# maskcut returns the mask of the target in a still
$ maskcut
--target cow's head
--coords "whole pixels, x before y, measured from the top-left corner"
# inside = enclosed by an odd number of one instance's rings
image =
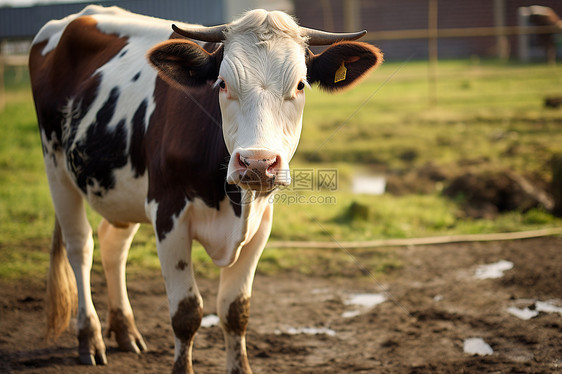
[[[300,137],[305,99],[304,88],[317,82],[320,87],[328,91],[335,91],[347,88],[382,62],[382,53],[370,44],[351,41],[363,36],[365,32],[337,34],[299,27],[292,17],[277,11],[254,10],[230,24],[211,27],[196,27],[183,29],[173,26],[176,33],[200,41],[223,43],[215,52],[209,53],[192,41],[181,39],[173,39],[159,44],[150,51],[149,59],[160,71],[162,77],[174,85],[181,87],[202,85],[214,81],[219,94],[224,141],[231,156],[228,167],[227,181],[254,190],[269,190],[278,185],[290,184],[289,162],[295,152]],[[331,45],[324,51],[316,56],[308,48],[309,45]]]

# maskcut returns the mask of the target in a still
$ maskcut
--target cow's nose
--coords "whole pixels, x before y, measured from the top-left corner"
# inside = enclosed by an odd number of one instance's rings
[[[252,171],[260,176],[267,178],[275,178],[277,170],[280,163],[278,155],[274,155],[269,157],[260,156],[260,158],[245,157],[239,154],[239,163],[241,167]]]
[[[244,151],[236,152],[234,156],[236,165],[236,176],[233,181],[245,185],[250,188],[256,190],[269,190],[280,184],[287,184],[283,175],[282,164],[282,159],[280,155],[276,153],[268,151],[259,151],[254,150],[250,151]]]

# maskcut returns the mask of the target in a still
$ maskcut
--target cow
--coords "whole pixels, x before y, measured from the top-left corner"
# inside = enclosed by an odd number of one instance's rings
[[[79,13],[48,22],[37,34],[30,49],[29,66],[47,177],[55,212],[47,290],[48,337],[56,338],[67,328],[71,314],[77,312],[78,362],[88,365],[107,364],[106,349],[101,332],[101,325],[91,298],[90,274],[94,244],[92,230],[85,213],[86,202],[102,217],[97,232],[108,292],[107,337],[115,336],[119,349],[139,353],[148,349],[135,323],[126,288],[125,264],[131,241],[140,224],[149,223],[154,227],[157,251],[164,279],[175,342],[173,373],[192,373],[192,344],[202,319],[202,299],[195,281],[190,253],[193,239],[201,243],[214,263],[221,268],[217,310],[226,343],[227,358],[226,369],[228,373],[251,373],[246,351],[245,333],[248,322],[252,284],[257,263],[270,234],[273,208],[268,199],[278,186],[290,184],[289,163],[297,147],[301,131],[306,87],[315,83],[331,93],[351,86],[382,62],[382,52],[370,44],[354,41],[366,32],[336,34],[298,26],[294,18],[280,11],[252,10],[229,24],[208,27],[168,21],[135,14],[116,7],[88,6]],[[315,54],[308,47],[315,45],[330,45],[325,51]]]

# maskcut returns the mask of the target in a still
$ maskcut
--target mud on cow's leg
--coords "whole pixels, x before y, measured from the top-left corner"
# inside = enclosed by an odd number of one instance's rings
[[[192,354],[193,340],[198,329],[201,323],[203,313],[202,304],[199,297],[195,296],[191,296],[180,301],[172,318],[172,326],[176,339],[176,350],[175,361],[173,369],[173,374],[193,373],[192,364]]]
[[[120,350],[139,353],[147,349],[146,345],[135,324],[133,313],[127,294],[125,273],[126,269],[126,261],[129,249],[133,238],[139,227],[138,224],[122,225],[120,228],[110,224],[107,220],[103,219],[98,228],[98,234],[102,261],[108,288],[109,304],[107,337],[109,338],[114,334]]]
[[[246,347],[246,341],[245,336],[249,318],[250,302],[250,297],[240,296],[231,303],[226,316],[222,325],[224,333],[227,352],[227,373],[252,373],[247,356]]]

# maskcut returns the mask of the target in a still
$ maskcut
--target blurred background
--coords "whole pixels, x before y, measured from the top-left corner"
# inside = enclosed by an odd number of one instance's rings
[[[362,83],[348,92],[332,95],[314,89],[308,90],[303,132],[300,145],[292,163],[294,184],[276,195],[275,222],[270,242],[259,271],[266,272],[298,267],[303,273],[311,272],[319,253],[311,248],[308,262],[296,256],[287,256],[279,249],[296,241],[343,242],[463,234],[521,231],[561,227],[562,123],[562,71],[557,62],[562,56],[562,2],[558,0],[400,0],[388,1],[366,0],[244,0],[240,1],[126,0],[94,2],[107,6],[116,5],[140,14],[207,25],[228,22],[249,8],[281,9],[295,16],[301,25],[333,31],[369,30],[363,40],[382,48],[386,62]],[[26,64],[31,39],[44,23],[80,11],[89,1],[0,0],[0,276],[13,277],[44,273],[48,259],[48,247],[53,215],[42,159]],[[151,228],[145,227],[135,239],[129,262],[130,266],[159,268]],[[395,261],[373,256],[365,258],[366,264],[384,272],[400,267]],[[198,271],[207,276],[217,273],[201,248],[197,247]],[[325,261],[325,272],[338,271],[339,261]],[[89,211],[94,227],[100,218]]]
[[[255,372],[343,373],[404,372],[560,372],[560,320],[562,313],[562,88],[562,1],[558,0],[196,0],[127,0],[93,2],[152,16],[208,25],[230,22],[248,8],[280,9],[294,15],[303,26],[335,31],[369,30],[362,40],[382,48],[386,62],[352,90],[332,95],[313,87],[307,90],[302,137],[291,165],[293,183],[272,197],[275,215],[271,238],[258,266],[249,330],[248,349]],[[95,371],[76,364],[76,336],[67,331],[55,345],[43,343],[44,298],[54,214],[42,159],[42,152],[27,68],[27,56],[33,36],[48,21],[79,12],[89,1],[0,0],[0,291],[0,372],[80,373]],[[128,256],[127,282],[139,327],[151,350],[140,356],[119,352],[111,338],[107,340],[111,372],[167,372],[172,364],[172,333],[152,228],[144,224],[136,236]],[[200,372],[223,372],[224,356],[221,331],[217,326],[198,330],[194,368]],[[216,314],[216,286],[219,272],[200,245],[194,244],[192,256],[198,284],[205,299],[205,315]],[[93,298],[106,332],[107,302],[100,254],[95,249],[92,276]],[[473,234],[507,233],[500,238],[551,235],[527,240],[478,242]],[[93,228],[97,227],[100,217],[88,207],[88,215]],[[481,340],[484,350],[467,349],[467,341]],[[450,244],[417,246],[428,238]],[[451,242],[454,235],[463,235],[467,243]]]

